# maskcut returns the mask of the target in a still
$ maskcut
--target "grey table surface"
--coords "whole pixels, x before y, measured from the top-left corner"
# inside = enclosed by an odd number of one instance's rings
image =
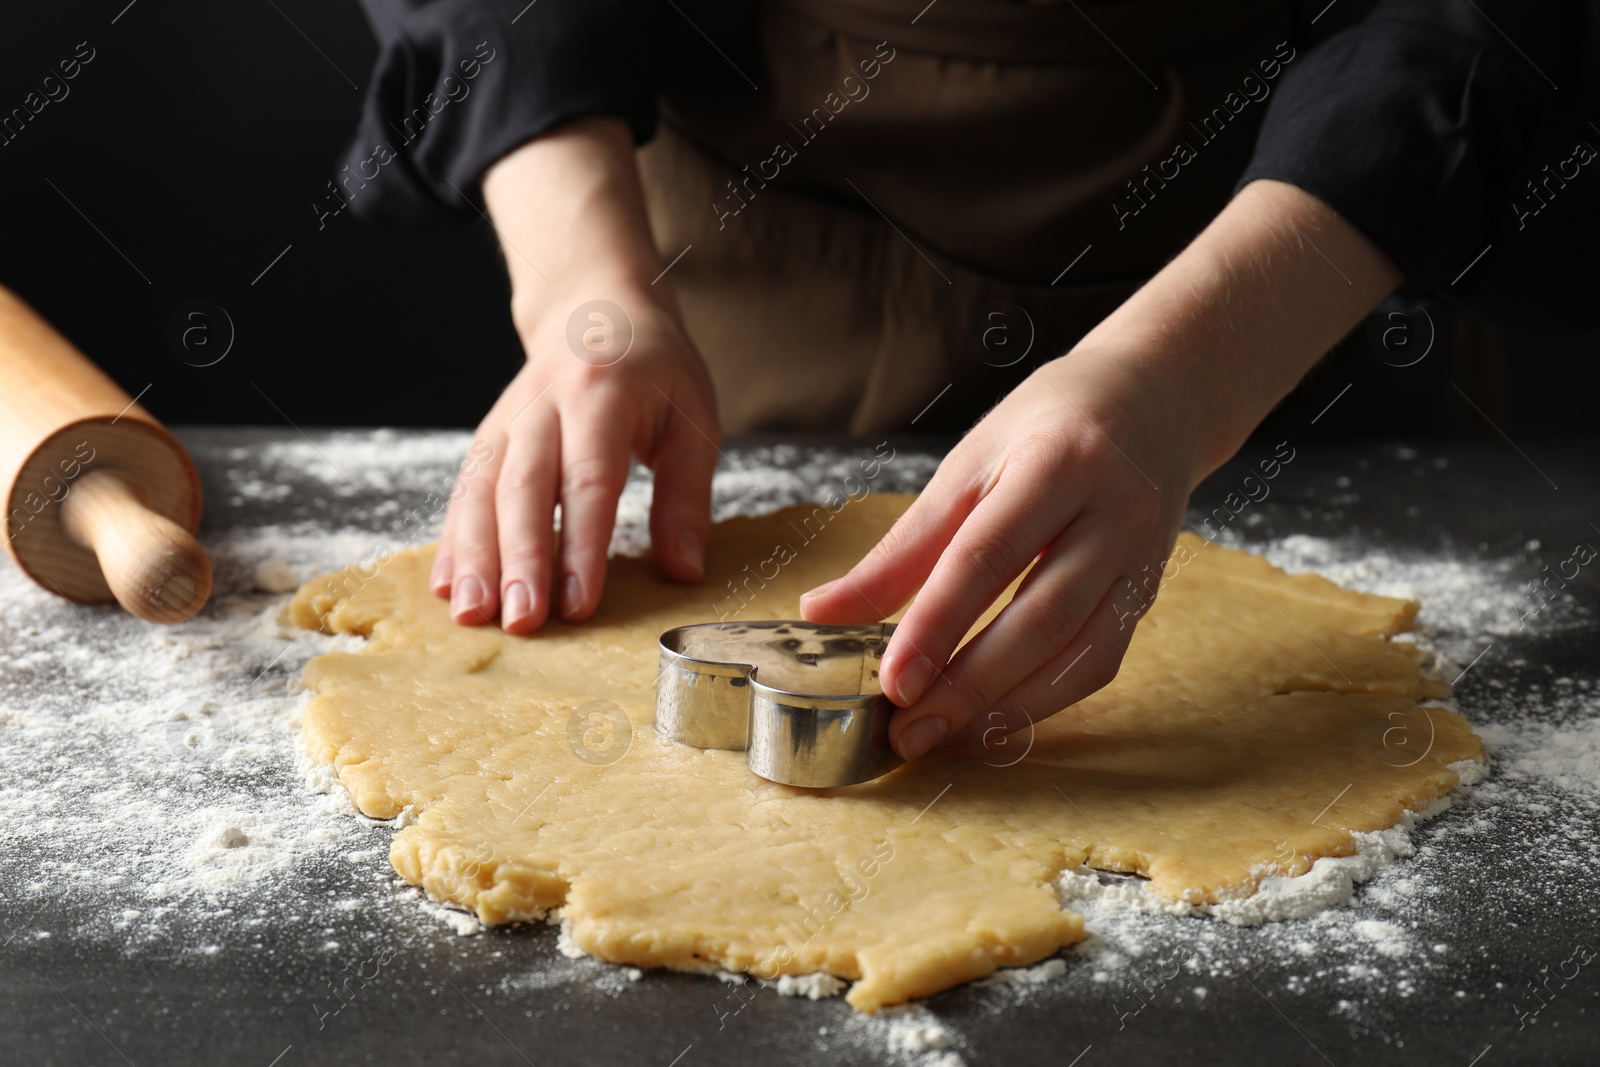
[[[80,901],[54,875],[63,859],[44,836],[0,832],[0,1063],[71,1064],[529,1063],[758,1064],[885,1062],[891,1055],[842,1002],[783,998],[766,989],[739,994],[704,977],[651,973],[625,987],[594,978],[602,965],[561,962],[552,928],[526,925],[461,938],[419,909],[376,897],[389,828],[350,821],[354,841],[381,851],[362,867],[308,858],[259,891],[291,904],[365,892],[372,899],[331,928],[278,920],[255,924],[248,935],[208,934],[215,951],[191,953],[176,939],[132,943],[90,913],[117,905],[104,895]],[[1532,784],[1544,802],[1500,804],[1496,833],[1464,833],[1491,803],[1466,801],[1419,828],[1417,868],[1429,887],[1400,915],[1359,893],[1353,909],[1405,925],[1412,945],[1448,944],[1442,964],[1405,963],[1407,978],[1364,994],[1285,946],[1284,932],[1224,927],[1210,920],[1162,918],[1147,967],[1184,964],[1195,923],[1213,926],[1203,995],[1188,978],[1158,992],[1136,1018],[1127,1013],[1137,968],[1096,980],[1093,954],[1067,953],[1065,976],[1025,995],[968,987],[929,1000],[966,1063],[1108,1063],[1419,1064],[1586,1063],[1600,1061],[1600,963],[1561,983],[1530,1024],[1525,988],[1582,944],[1600,946],[1600,862],[1582,844],[1598,827],[1594,788],[1564,791]],[[1600,540],[1600,443],[1481,443],[1305,443],[1240,536],[1248,544],[1300,533],[1403,557],[1509,561],[1514,576],[1533,580],[1541,562],[1528,544]],[[393,508],[441,485],[446,467],[403,465],[407,433],[377,438],[375,451],[394,450],[399,465],[383,478],[331,478],[309,466],[373,435],[264,429],[180,430],[205,475],[208,508],[202,535],[217,557],[221,593],[247,596],[250,559],[229,541],[269,524],[289,538],[322,528],[382,534]],[[1586,573],[1565,590],[1564,626],[1505,633],[1458,688],[1459,706],[1476,724],[1526,717],[1513,694],[1563,680],[1588,692],[1600,679],[1600,580]],[[839,464],[871,453],[871,443],[746,441],[729,446],[731,468],[804,467],[799,481],[722,479],[718,491],[788,500],[815,490]],[[342,969],[326,948],[334,939],[394,946],[383,973],[333,1018],[316,1005]],[[104,746],[74,750],[1,749],[0,816],[25,782],[44,789],[62,759],[115,759]],[[72,642],[138,645],[140,631],[108,609],[93,609],[76,623],[65,607],[41,598],[29,609],[58,619]],[[16,666],[29,638],[11,631],[0,667],[4,708],[69,684],[60,673]],[[941,441],[897,441],[904,457],[882,488],[915,488],[931,472]],[[1222,500],[1263,451],[1253,447],[1196,491],[1196,514]],[[250,661],[240,667],[288,687],[285,665]],[[537,984],[517,979],[560,965],[573,973]],[[105,867],[125,862],[114,850],[81,861]],[[1595,714],[1593,698],[1551,715]],[[213,790],[262,788],[244,780],[205,786]],[[273,786],[295,795],[289,766]],[[1560,854],[1540,855],[1541,840],[1562,841]]]

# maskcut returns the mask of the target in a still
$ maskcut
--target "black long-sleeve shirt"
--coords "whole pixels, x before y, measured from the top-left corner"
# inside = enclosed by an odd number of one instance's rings
[[[1309,49],[1286,73],[1269,102],[1253,155],[1238,184],[1265,177],[1294,184],[1329,204],[1397,262],[1411,291],[1430,292],[1494,319],[1547,333],[1600,325],[1593,254],[1600,228],[1600,126],[1600,6],[1600,0],[1570,0],[1529,6],[1506,0],[1378,0],[1354,24]],[[569,119],[594,113],[621,117],[642,144],[656,132],[658,90],[667,74],[679,18],[667,4],[634,0],[393,0],[362,0],[383,47],[341,181],[383,170],[349,205],[356,215],[407,224],[479,217],[472,202],[483,170],[508,151]],[[399,148],[387,161],[372,159],[378,142]]]

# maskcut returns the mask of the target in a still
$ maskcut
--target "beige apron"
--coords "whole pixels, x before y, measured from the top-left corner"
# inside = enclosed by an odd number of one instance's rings
[[[677,290],[691,331],[712,372],[725,431],[963,430],[1037,365],[1062,353],[1177,252],[1224,206],[1251,152],[1267,95],[1305,38],[1284,49],[1295,13],[1286,0],[1240,0],[1206,5],[1170,0],[1072,4],[1005,0],[936,0],[931,6],[887,0],[683,0],[687,39],[710,42],[688,50],[663,95],[662,133],[640,156],[655,237]],[[1180,142],[1193,150],[1187,163],[1172,158]]]

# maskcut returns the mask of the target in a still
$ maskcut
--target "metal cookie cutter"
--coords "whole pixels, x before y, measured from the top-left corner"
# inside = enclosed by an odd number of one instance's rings
[[[895,708],[879,687],[879,667],[894,624],[828,626],[800,621],[779,620],[689,625],[668,630],[661,635],[656,727],[667,739],[701,748],[746,750],[751,771],[774,782],[803,787],[832,787],[862,783],[884,775],[902,763],[888,743],[888,723]]]

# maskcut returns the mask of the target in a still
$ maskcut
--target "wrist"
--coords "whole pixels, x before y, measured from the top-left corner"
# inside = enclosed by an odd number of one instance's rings
[[[1403,280],[1398,270],[1380,249],[1326,204],[1295,186],[1263,179],[1252,183],[1177,257],[1082,340],[1074,351],[1108,350],[1120,362],[1134,364],[1142,388],[1147,379],[1166,395],[1168,414],[1183,408],[1191,419],[1198,480],[1232,456],[1260,422],[1318,360]]]
[[[675,297],[665,280],[654,286],[634,272],[626,269],[612,269],[609,264],[588,263],[546,281],[536,278],[531,281],[513,282],[510,306],[513,327],[525,344],[540,334],[563,329],[568,318],[581,307],[594,301],[605,301],[615,305],[636,325],[642,317],[664,314],[681,323],[681,317]]]
[[[649,226],[629,129],[620,119],[592,117],[569,122],[506,154],[484,173],[484,200],[502,247],[513,293],[512,308],[520,331],[544,316],[553,307],[623,292],[636,294],[647,290],[662,269]]]

